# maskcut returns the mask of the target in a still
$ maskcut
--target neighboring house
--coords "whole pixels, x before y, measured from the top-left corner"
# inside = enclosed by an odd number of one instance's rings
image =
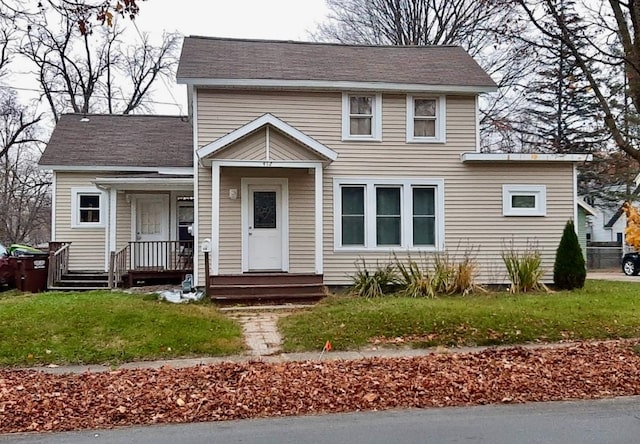
[[[591,218],[597,215],[598,211],[581,199],[577,199],[577,216],[576,227],[578,239],[581,249],[586,260],[587,257],[587,238],[592,225],[592,222]]]
[[[451,46],[386,47],[188,37],[184,41],[177,77],[188,88],[189,122],[179,118],[120,116],[87,116],[87,123],[79,115],[63,116],[40,163],[55,172],[53,241],[68,242],[69,268],[108,269],[110,253],[128,246],[129,268],[148,263],[147,269],[173,269],[173,251],[195,251],[193,269],[197,285],[204,286],[208,274],[214,282],[240,280],[243,276],[294,275],[314,276],[326,285],[348,285],[358,259],[364,258],[370,266],[388,261],[393,252],[400,258],[446,252],[458,258],[469,251],[478,261],[481,282],[503,283],[507,278],[500,252],[533,244],[541,251],[545,270],[551,270],[564,225],[570,219],[577,219],[575,163],[588,159],[587,155],[480,153],[478,95],[497,90],[494,82],[462,48]],[[160,251],[139,249],[142,242],[180,242]],[[183,236],[184,225],[193,222],[194,245]],[[203,249],[210,249],[209,270],[205,269]]]

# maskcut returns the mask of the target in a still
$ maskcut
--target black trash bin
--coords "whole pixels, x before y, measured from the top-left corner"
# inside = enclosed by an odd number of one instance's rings
[[[15,279],[16,279],[16,287],[19,291],[35,293],[45,291],[47,287],[48,269],[48,254],[35,254],[33,255],[23,255],[15,257],[17,263]]]

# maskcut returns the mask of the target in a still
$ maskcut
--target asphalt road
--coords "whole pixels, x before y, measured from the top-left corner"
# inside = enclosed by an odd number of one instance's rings
[[[98,443],[102,444],[147,443],[259,443],[263,444],[278,443],[385,443],[495,443],[640,443],[640,397],[626,397],[606,400],[543,403],[455,408],[422,409],[251,420],[126,428],[111,430],[72,432],[67,433],[0,435],[0,443],[51,443],[55,444]]]

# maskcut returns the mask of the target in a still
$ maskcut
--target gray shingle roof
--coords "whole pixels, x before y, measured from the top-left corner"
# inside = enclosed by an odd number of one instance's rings
[[[460,46],[378,46],[229,39],[191,36],[184,39],[177,75],[178,80],[186,83],[191,79],[261,79],[366,82],[452,86],[471,86],[492,88],[497,86],[486,73]]]
[[[61,117],[54,130],[47,146],[39,161],[40,166],[104,166],[127,167],[189,167],[193,165],[193,140],[191,123],[186,117],[176,116],[106,115],[65,114]]]

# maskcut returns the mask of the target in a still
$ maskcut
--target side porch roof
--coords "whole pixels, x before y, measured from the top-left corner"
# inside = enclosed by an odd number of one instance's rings
[[[106,170],[113,171],[147,171],[151,172],[165,170],[181,171],[193,168],[193,134],[191,122],[187,117],[178,116],[76,114],[64,114],[58,121],[44,152],[39,161],[39,167],[55,170],[78,171]]]

